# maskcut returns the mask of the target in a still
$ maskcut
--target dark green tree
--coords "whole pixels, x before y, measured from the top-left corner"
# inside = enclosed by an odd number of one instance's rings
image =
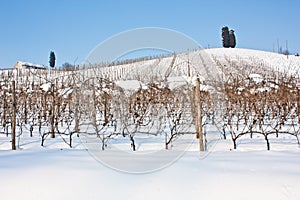
[[[229,48],[230,46],[230,45],[229,30],[227,26],[223,26],[222,29],[222,39],[223,47],[225,48]]]
[[[50,53],[49,63],[50,67],[54,68],[55,66],[55,61],[56,59],[55,54],[52,50]]]
[[[235,48],[236,44],[236,39],[234,34],[234,30],[230,30],[229,34],[230,46],[231,48]]]

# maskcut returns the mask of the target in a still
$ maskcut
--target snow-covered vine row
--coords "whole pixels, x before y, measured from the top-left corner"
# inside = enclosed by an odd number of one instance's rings
[[[33,137],[39,137],[43,146],[48,138],[59,137],[72,148],[72,136],[85,134],[96,138],[104,151],[110,143],[123,137],[128,138],[130,149],[137,150],[135,138],[137,134],[149,135],[163,138],[163,144],[168,150],[173,141],[183,134],[196,134],[199,123],[198,119],[197,102],[201,102],[201,127],[212,125],[217,126],[224,139],[230,137],[233,142],[233,148],[238,148],[237,141],[245,137],[262,136],[266,142],[267,149],[271,148],[269,137],[274,134],[277,138],[284,134],[293,135],[299,144],[299,99],[298,78],[295,74],[276,70],[260,60],[233,58],[226,55],[222,57],[217,54],[205,54],[200,51],[187,53],[113,66],[106,65],[90,67],[76,71],[20,70],[8,70],[0,72],[0,107],[1,125],[0,129],[1,137],[10,137],[12,130],[13,109],[15,105],[16,113],[17,143],[22,138],[22,134],[29,134]],[[195,81],[198,77],[201,82],[200,87],[200,95],[196,96]],[[15,86],[15,93],[13,94],[13,82]],[[15,104],[11,103],[14,95]]]

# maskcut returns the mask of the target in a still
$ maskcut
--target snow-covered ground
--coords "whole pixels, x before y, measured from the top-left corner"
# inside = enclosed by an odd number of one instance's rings
[[[296,200],[300,198],[300,169],[299,150],[296,144],[287,151],[284,144],[278,145],[280,150],[267,151],[263,150],[263,144],[253,145],[244,144],[244,148],[237,151],[228,150],[231,144],[230,140],[224,141],[219,141],[209,153],[198,153],[196,140],[187,152],[179,159],[165,168],[151,173],[133,174],[116,171],[96,161],[83,146],[79,139],[75,138],[74,149],[69,149],[59,138],[47,140],[46,147],[40,147],[39,139],[24,138],[22,144],[23,151],[0,150],[0,199],[45,199],[62,199],[66,200],[87,199],[176,199],[259,199],[283,199]],[[134,165],[134,161],[121,159],[118,161]]]
[[[263,67],[269,67],[282,72],[296,73],[300,74],[300,66],[299,68],[300,61],[300,57],[298,56],[290,55],[288,56],[281,54],[270,52],[255,50],[247,49],[233,48],[225,49],[216,48],[214,49],[208,49],[204,51],[211,56],[223,60],[227,60],[228,58],[232,61],[239,62],[239,63],[248,64],[249,66],[260,65]]]
[[[215,131],[208,132],[207,151],[200,153],[197,139],[193,137],[177,139],[169,150],[164,150],[164,138],[152,139],[136,136],[137,152],[130,152],[130,143],[127,137],[115,143],[108,143],[108,148],[104,151],[91,148],[83,137],[78,138],[74,135],[73,148],[69,148],[58,135],[55,139],[47,138],[44,147],[40,147],[41,139],[37,132],[31,138],[26,130],[20,137],[19,149],[15,151],[10,150],[10,138],[1,133],[0,138],[0,199],[8,200],[21,199],[52,199],[72,200],[91,199],[153,199],[227,199],[234,200],[249,199],[296,200],[300,199],[300,149],[295,138],[289,135],[281,135],[277,138],[270,135],[271,151],[267,151],[264,139],[255,134],[251,140],[248,136],[238,140],[238,150],[233,150],[232,142],[228,135],[228,140],[221,139],[220,134]],[[300,57],[286,56],[268,52],[243,49],[210,49],[205,52],[208,57],[199,56],[199,52],[192,52],[187,55],[178,55],[175,61],[170,79],[179,76],[187,76],[187,62],[181,61],[191,61],[191,72],[199,70],[195,63],[209,65],[218,60],[225,68],[235,63],[242,63],[250,67],[255,64],[291,73],[299,73]],[[166,74],[173,57],[169,57],[158,61],[153,60],[145,62],[143,66],[149,73]],[[140,81],[127,82],[122,80],[117,83],[118,87],[135,89],[143,85]],[[118,72],[114,77],[121,76],[124,66],[114,66]],[[130,66],[130,71],[134,71],[135,67],[140,67],[139,62]],[[221,72],[220,66],[216,66],[214,73]],[[45,83],[42,88],[48,91],[50,86]],[[130,76],[139,77],[140,73],[136,71]],[[69,90],[61,93],[66,95]],[[178,148],[182,143],[184,148]],[[112,149],[112,145],[118,149]]]

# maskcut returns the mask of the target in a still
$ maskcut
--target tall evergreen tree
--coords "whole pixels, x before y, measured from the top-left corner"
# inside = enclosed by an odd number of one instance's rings
[[[55,66],[55,61],[56,59],[55,54],[52,50],[50,53],[49,63],[50,67],[54,68]]]
[[[230,47],[230,41],[229,34],[229,30],[227,26],[223,26],[222,29],[222,39],[223,47],[228,48]]]
[[[230,46],[231,48],[235,48],[236,44],[236,39],[234,34],[234,30],[230,30],[229,34]]]

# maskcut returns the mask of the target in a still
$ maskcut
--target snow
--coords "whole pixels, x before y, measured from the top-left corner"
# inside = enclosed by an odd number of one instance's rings
[[[215,57],[219,59],[223,62],[225,58],[229,58],[237,62],[240,62],[254,66],[255,65],[259,66],[260,65],[264,67],[269,67],[277,71],[294,74],[295,75],[300,75],[300,70],[299,66],[300,62],[300,58],[296,56],[292,55],[287,56],[285,55],[272,52],[262,51],[249,49],[235,48],[216,48],[214,49],[206,49],[205,52],[212,57]]]
[[[42,84],[40,88],[44,91],[47,92],[50,90],[52,84],[50,83],[44,83],[46,84]]]
[[[168,77],[167,79],[168,85],[171,90],[173,90],[180,87],[187,85],[187,82],[185,78],[183,77]]]
[[[227,146],[226,141],[221,141],[208,153],[201,154],[193,148],[197,148],[197,141],[195,141],[188,151],[178,160],[164,168],[153,173],[131,174],[114,170],[96,161],[83,146],[77,138],[75,138],[75,149],[70,149],[63,145],[58,138],[47,140],[45,148],[39,147],[38,141],[28,138],[23,138],[22,146],[23,150],[12,151],[6,150],[0,150],[0,177],[1,199],[50,199],[70,199],[74,200],[89,199],[164,199],[228,199],[232,200],[247,199],[283,199],[296,200],[300,198],[300,189],[299,150],[278,150],[269,152],[255,149],[255,145],[252,149],[225,152],[223,148]],[[119,158],[118,162],[129,165],[135,165],[133,161]]]
[[[31,62],[26,62],[18,61],[15,66],[21,66],[19,67],[24,66],[31,68],[33,68],[46,69],[46,67],[42,65],[30,63]]]
[[[260,74],[251,74],[250,73],[249,78],[252,80],[257,84],[261,83],[264,79]]]
[[[70,96],[69,95],[73,93],[73,88],[69,87],[63,89],[59,89],[58,91],[59,95],[60,95],[64,98],[66,99]]]
[[[123,81],[116,81],[116,85],[120,87],[125,90],[132,91],[136,91],[140,89],[142,85],[142,83],[140,81],[136,80],[127,80]]]
[[[257,91],[260,92],[270,92],[271,89],[268,87],[260,87],[262,88],[258,88]]]

